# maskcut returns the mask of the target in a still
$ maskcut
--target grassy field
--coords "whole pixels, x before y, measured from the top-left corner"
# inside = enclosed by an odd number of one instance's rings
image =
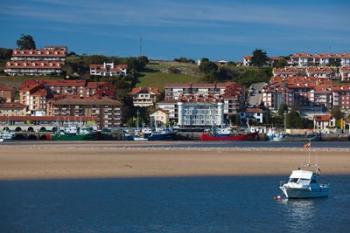
[[[201,77],[202,77],[198,70],[198,67],[194,64],[183,63],[173,62],[167,62],[161,61],[163,62],[152,62],[146,66],[147,71],[141,73],[141,77],[139,79],[139,83],[137,83],[137,87],[157,87],[163,89],[165,84],[178,83],[190,83],[200,82]],[[170,67],[178,69],[181,72],[178,74],[172,73],[168,70]]]
[[[5,85],[9,87],[10,88],[18,88],[21,84],[23,81],[28,80],[34,80],[32,79],[39,80],[62,80],[63,78],[64,77],[54,76],[35,76],[37,77],[29,76],[11,76],[1,75],[0,78],[0,83]]]

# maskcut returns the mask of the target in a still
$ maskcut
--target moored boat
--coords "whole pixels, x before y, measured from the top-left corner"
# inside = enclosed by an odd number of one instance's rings
[[[200,140],[203,141],[253,141],[258,139],[258,133],[256,132],[252,133],[242,133],[227,135],[221,135],[206,133],[202,133],[200,136]]]
[[[318,183],[319,173],[314,171],[306,170],[293,170],[289,178],[288,182],[280,184],[280,188],[287,199],[291,199],[304,198],[310,198],[327,197],[329,192],[329,184],[322,184]]]
[[[280,182],[280,188],[287,199],[291,199],[312,198],[327,197],[330,189],[329,184],[321,184],[317,181],[320,175],[320,170],[317,164],[311,164],[311,141],[310,141],[303,146],[308,151],[309,159],[308,163],[303,166],[303,169],[299,168],[297,170],[293,170],[287,182]]]

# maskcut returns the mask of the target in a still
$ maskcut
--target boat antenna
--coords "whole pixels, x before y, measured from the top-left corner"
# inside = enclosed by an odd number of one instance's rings
[[[304,144],[304,149],[307,150],[308,154],[308,163],[306,163],[306,159],[305,157],[305,162],[306,166],[310,166],[311,164],[311,140],[310,140]]]

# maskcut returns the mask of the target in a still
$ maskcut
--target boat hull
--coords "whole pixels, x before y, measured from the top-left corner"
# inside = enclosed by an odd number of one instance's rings
[[[151,141],[160,140],[173,140],[175,137],[175,133],[168,133],[164,134],[151,134],[151,135],[146,138]]]
[[[211,135],[207,133],[204,133],[200,135],[200,140],[203,141],[252,141],[257,140],[258,136],[258,133],[254,133],[235,135],[231,135],[227,136],[223,135]]]
[[[80,135],[59,135],[55,134],[51,136],[51,140],[56,141],[56,140],[63,141],[68,141],[85,140],[96,140],[96,138],[94,134]]]
[[[289,199],[302,199],[317,198],[328,197],[329,192],[329,188],[320,186],[319,188],[290,188],[283,186],[280,187],[280,188],[285,196]]]

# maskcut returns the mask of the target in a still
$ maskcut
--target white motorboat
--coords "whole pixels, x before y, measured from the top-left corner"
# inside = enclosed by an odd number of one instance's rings
[[[280,188],[285,196],[285,197],[289,199],[300,198],[312,198],[327,197],[330,189],[329,184],[322,184],[318,183],[319,170],[318,167],[316,171],[305,170],[299,169],[297,170],[293,170],[289,178],[288,182],[281,183]]]

